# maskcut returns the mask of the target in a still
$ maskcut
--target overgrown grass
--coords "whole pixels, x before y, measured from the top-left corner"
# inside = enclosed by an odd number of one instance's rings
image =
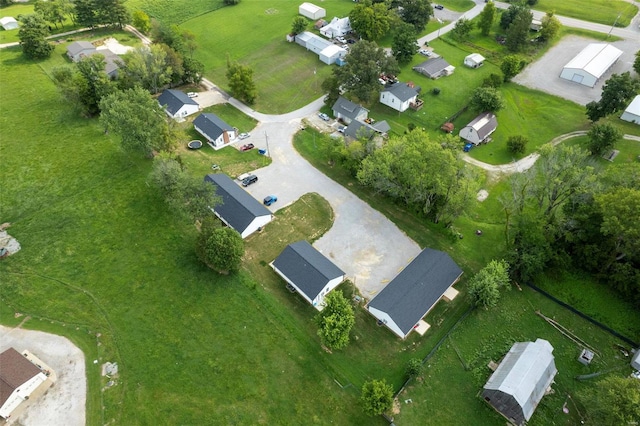
[[[126,5],[130,11],[142,10],[150,16],[165,24],[179,24],[193,18],[216,10],[222,8],[224,4],[222,0],[128,0]]]

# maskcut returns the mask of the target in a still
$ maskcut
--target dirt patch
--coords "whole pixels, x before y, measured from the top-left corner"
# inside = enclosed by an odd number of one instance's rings
[[[477,194],[477,200],[480,202],[482,202],[487,199],[487,198],[489,194],[487,190],[481,189]]]

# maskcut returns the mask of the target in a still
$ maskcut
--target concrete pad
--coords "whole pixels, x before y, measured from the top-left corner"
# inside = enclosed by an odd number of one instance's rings
[[[459,293],[457,290],[452,287],[449,287],[445,292],[443,295],[443,298],[447,301],[452,301]]]
[[[417,332],[422,336],[428,331],[431,326],[426,322],[424,320],[420,320],[418,323],[418,325],[413,329]]]

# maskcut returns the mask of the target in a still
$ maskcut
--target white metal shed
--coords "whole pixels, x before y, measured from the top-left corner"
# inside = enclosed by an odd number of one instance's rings
[[[323,8],[313,4],[305,2],[299,6],[299,14],[306,17],[310,19],[316,20],[322,18],[326,16],[326,10]]]
[[[620,118],[625,121],[632,122],[630,123],[640,124],[640,95],[637,95],[634,99],[624,111]]]
[[[565,65],[560,75],[561,78],[590,87],[594,87],[598,81],[615,63],[619,59],[623,52],[610,44],[600,43],[591,43],[584,48],[581,52]]]

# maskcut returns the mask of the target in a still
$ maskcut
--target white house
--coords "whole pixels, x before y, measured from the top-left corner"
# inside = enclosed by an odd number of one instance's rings
[[[459,135],[461,138],[475,145],[479,145],[479,144],[487,141],[489,137],[497,128],[497,120],[495,115],[490,112],[486,112],[479,115],[466,126],[460,130]]]
[[[417,88],[411,84],[398,82],[386,86],[380,93],[379,102],[401,112],[407,110],[411,105],[416,103],[420,88]]]
[[[305,299],[317,309],[321,311],[324,307],[324,297],[345,280],[346,274],[325,256],[315,249],[306,241],[302,240],[288,245],[276,259],[271,263],[271,267]]]
[[[237,138],[237,130],[212,113],[202,113],[193,122],[195,130],[199,132],[202,136],[206,138],[210,146],[216,150],[222,148]]]
[[[158,103],[162,106],[169,117],[176,119],[181,119],[198,112],[200,108],[198,103],[183,92],[178,90],[166,89],[158,98]]]
[[[328,38],[333,38],[347,35],[351,31],[351,27],[349,18],[347,17],[342,18],[334,17],[329,24],[325,26],[320,29],[320,33],[324,36]]]
[[[584,48],[581,52],[565,65],[560,75],[561,78],[590,87],[594,87],[598,81],[617,61],[623,53],[623,52],[610,44],[600,43],[591,43]]]
[[[640,124],[640,95],[637,95],[625,110],[620,118],[625,121],[632,122],[630,123]]]
[[[1,18],[0,19],[0,26],[2,26],[4,30],[10,30],[17,29],[19,25],[17,20],[15,18],[11,17],[3,17]]]
[[[451,288],[460,278],[463,272],[447,253],[433,249],[426,248],[410,263],[379,293],[368,303],[367,308],[369,312],[394,333],[403,339],[418,326],[421,321],[433,307]]]
[[[323,8],[311,3],[306,2],[299,5],[299,14],[313,20],[317,20],[326,16],[326,10]]]
[[[94,45],[87,41],[77,41],[72,43],[67,46],[67,56],[74,62],[78,62],[81,58],[92,55],[97,51]]]
[[[354,121],[358,121],[363,122],[368,116],[369,110],[361,106],[352,102],[341,96],[340,95],[332,107],[334,117],[337,119],[341,119],[346,125]]]
[[[319,53],[319,60],[329,65],[334,64],[340,58],[344,58],[347,53],[346,49],[336,45],[331,44]]]
[[[273,216],[269,210],[261,203],[254,198],[228,176],[222,173],[210,174],[205,176],[205,182],[214,183],[216,195],[221,198],[222,203],[217,205],[213,208],[214,214],[224,222],[225,224],[239,233],[243,239],[262,228],[272,220]]]
[[[0,354],[0,417],[4,419],[9,418],[16,408],[24,401],[43,383],[47,380],[47,376],[35,365],[13,348],[9,348]]]
[[[478,68],[484,64],[485,59],[486,58],[481,55],[477,53],[473,53],[465,57],[464,61],[464,65],[471,68]]]

